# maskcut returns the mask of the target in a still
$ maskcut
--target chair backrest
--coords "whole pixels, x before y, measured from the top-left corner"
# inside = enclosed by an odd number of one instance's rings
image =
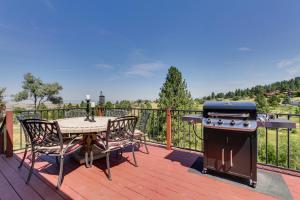
[[[30,139],[31,144],[35,146],[39,146],[48,147],[60,145],[61,149],[63,148],[63,138],[58,124],[56,121],[52,122],[43,120],[31,119],[27,119],[22,122],[28,135]]]
[[[16,117],[20,124],[25,136],[26,143],[28,144],[30,142],[30,138],[25,127],[24,122],[30,120],[35,120],[46,121],[39,118],[41,117],[35,113],[34,114],[30,113],[22,113],[24,114],[20,114],[16,116]]]
[[[72,109],[74,110],[69,110],[65,112],[65,116],[66,118],[81,117],[85,117],[86,115],[86,111],[82,109]]]
[[[105,112],[105,116],[119,117],[123,117],[127,115],[128,115],[128,111],[127,110],[119,109],[107,109]]]
[[[149,112],[151,111],[145,110],[144,109],[141,113],[140,119],[139,120],[137,126],[138,129],[145,133],[147,126],[148,121],[151,113]]]
[[[137,121],[137,117],[133,116],[125,116],[127,117],[116,118],[118,119],[108,121],[106,137],[106,148],[108,148],[108,143],[111,142],[116,142],[131,139],[133,139],[133,136],[134,130],[136,126]]]

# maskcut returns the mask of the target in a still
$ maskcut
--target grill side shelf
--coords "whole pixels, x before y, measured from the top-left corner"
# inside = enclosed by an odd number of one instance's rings
[[[268,119],[270,120],[263,121],[257,120],[257,123],[258,127],[275,128],[296,128],[296,123],[289,120],[283,119]]]
[[[185,116],[184,117],[183,115],[182,120],[187,122],[190,123],[202,123],[202,118],[204,118],[200,115],[187,115]]]

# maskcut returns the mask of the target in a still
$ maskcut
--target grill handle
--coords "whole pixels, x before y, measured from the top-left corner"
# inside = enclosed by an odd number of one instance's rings
[[[225,164],[224,159],[224,148],[222,148],[222,166],[226,165]]]
[[[212,112],[208,112],[208,116],[211,117],[220,117],[235,118],[247,118],[251,115],[248,113],[226,113]]]

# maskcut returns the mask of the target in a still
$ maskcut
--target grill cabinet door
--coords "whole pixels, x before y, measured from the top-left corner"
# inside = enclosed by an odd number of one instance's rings
[[[229,133],[227,134],[228,138],[228,144],[226,150],[226,171],[231,173],[233,174],[245,176],[250,176],[251,170],[251,138],[249,134],[245,133],[233,132],[235,133]]]
[[[215,170],[220,171],[224,171],[225,167],[226,146],[226,135],[220,130],[205,128],[204,132],[204,136],[205,142],[204,140],[205,156],[205,166],[206,168]]]

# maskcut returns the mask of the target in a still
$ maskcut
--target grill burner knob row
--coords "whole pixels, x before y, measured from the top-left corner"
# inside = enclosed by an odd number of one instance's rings
[[[250,125],[248,124],[250,124],[248,120],[244,121],[243,125],[246,127]]]
[[[235,125],[235,121],[233,120],[231,120],[230,125],[234,126]]]

